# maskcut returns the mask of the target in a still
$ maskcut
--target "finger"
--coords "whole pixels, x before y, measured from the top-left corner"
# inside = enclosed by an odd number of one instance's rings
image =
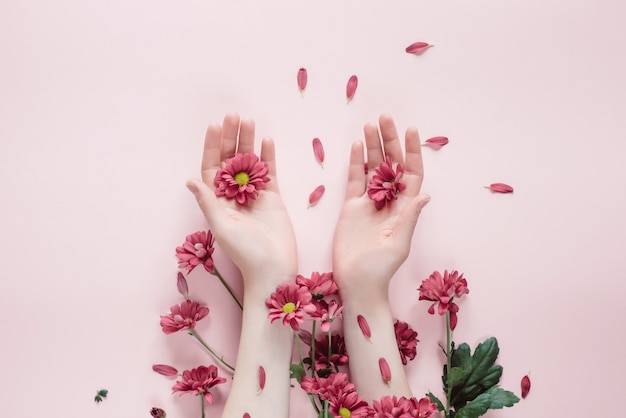
[[[346,191],[346,199],[354,198],[362,196],[365,191],[366,176],[364,170],[364,165],[363,146],[362,142],[356,142],[352,144],[350,156],[350,161],[348,175],[348,181]]]
[[[406,156],[405,171],[407,186],[407,194],[411,196],[415,196],[419,194],[424,174],[420,140],[417,128],[413,127],[409,127],[406,132],[405,139]]]
[[[221,151],[221,160],[223,161],[227,159],[232,158],[235,154],[237,146],[237,140],[239,132],[240,118],[238,114],[234,113],[229,113],[224,118],[222,128]]]
[[[203,181],[207,184],[212,184],[214,175],[220,167],[220,148],[222,132],[222,128],[219,124],[215,123],[209,125],[206,132],[201,167],[201,173]]]
[[[266,137],[262,140],[260,157],[261,161],[266,163],[268,167],[269,171],[269,176],[272,180],[266,184],[266,189],[272,191],[278,192],[278,186],[276,176],[275,144],[272,138]]]
[[[398,240],[408,246],[410,245],[417,222],[423,208],[430,200],[430,196],[426,195],[418,195],[410,200],[400,213],[396,222],[393,233]]]
[[[237,147],[237,153],[254,153],[254,147],[255,125],[253,119],[242,119],[240,124],[239,135],[239,139]]]
[[[369,123],[364,126],[365,139],[367,150],[367,156],[368,166],[371,171],[380,164],[384,160],[383,151],[377,125]]]
[[[217,223],[214,220],[214,215],[220,208],[213,190],[210,189],[205,183],[195,179],[187,180],[186,186],[193,194],[202,212],[210,225],[214,228]]]
[[[404,164],[404,160],[403,153],[397,131],[393,118],[389,115],[381,115],[379,119],[380,130],[382,135],[383,148],[385,156],[389,156],[392,160],[392,161],[400,164]]]

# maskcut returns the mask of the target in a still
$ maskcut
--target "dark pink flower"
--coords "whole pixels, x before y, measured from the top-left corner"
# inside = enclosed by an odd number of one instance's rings
[[[443,275],[437,271],[433,272],[428,279],[424,280],[418,290],[420,293],[419,300],[428,300],[434,302],[430,307],[428,311],[430,314],[434,314],[434,308],[438,303],[438,313],[443,316],[446,311],[450,312],[450,326],[453,331],[456,328],[458,307],[453,301],[455,297],[459,297],[470,292],[467,287],[467,281],[456,271],[449,272],[445,270]]]
[[[354,391],[352,392],[344,392],[335,398],[331,398],[329,402],[329,412],[336,417],[359,418],[366,417],[368,412],[368,404]]]
[[[410,415],[409,416],[413,418],[428,418],[437,411],[437,406],[434,402],[433,404],[428,397],[424,397],[420,399],[412,398],[409,399],[410,405],[409,411]]]
[[[162,364],[154,364],[152,367],[153,371],[157,372],[158,373],[167,377],[173,377],[178,376],[178,372],[177,369],[171,366]]]
[[[420,55],[422,53],[427,49],[434,46],[430,44],[425,42],[414,42],[405,49],[406,53],[411,53],[416,55]]]
[[[312,272],[311,277],[307,278],[299,274],[296,279],[296,283],[301,286],[308,288],[314,298],[318,299],[335,294],[338,290],[338,286],[334,280],[333,273],[326,273]]]
[[[153,407],[150,411],[150,415],[154,418],[166,418],[166,414],[164,410],[160,408]]]
[[[313,378],[305,376],[302,378],[301,387],[306,393],[318,396],[323,400],[335,399],[343,393],[355,392],[356,390],[355,385],[349,382],[347,374],[342,372],[328,374],[328,377],[324,377],[316,376]]]
[[[206,317],[209,313],[209,308],[201,305],[198,303],[190,300],[186,300],[179,305],[171,305],[169,314],[161,316],[160,324],[164,333],[169,334],[174,333],[182,329],[191,329],[195,328],[196,322]]]
[[[330,358],[329,355],[329,336],[326,332],[320,340],[315,339],[315,369],[317,370],[331,367],[335,367],[348,364],[349,358],[346,349],[344,339],[341,335],[337,334],[331,335],[330,344]]]
[[[397,194],[405,190],[406,185],[401,182],[404,170],[401,164],[397,164],[395,170],[389,156],[384,160],[375,170],[374,176],[369,180],[368,189],[368,196],[375,202],[376,210],[381,210],[387,203],[397,199]]]
[[[308,75],[306,68],[303,68],[303,67],[298,70],[297,77],[298,86],[301,93],[303,95],[307,85]]]
[[[327,333],[330,328],[331,323],[334,319],[342,317],[343,306],[335,300],[328,302],[322,299],[321,300],[313,299],[313,303],[316,308],[314,312],[310,313],[310,317],[315,320],[320,320],[321,322],[320,330]]]
[[[295,331],[299,331],[301,322],[304,322],[304,314],[315,311],[315,307],[311,302],[312,296],[308,288],[300,286],[292,281],[278,287],[274,293],[266,301],[266,306],[269,310],[268,316],[272,323],[282,318],[283,325],[289,325]]]
[[[253,153],[239,153],[225,162],[225,167],[217,171],[214,181],[216,187],[215,194],[219,197],[223,196],[229,199],[236,199],[237,203],[242,206],[247,206],[249,199],[255,200],[258,195],[259,191],[265,189],[266,183],[271,180],[268,176],[269,170],[267,164],[263,162]]]
[[[436,404],[430,402],[428,398],[421,399],[391,396],[383,396],[379,401],[375,400],[368,413],[367,418],[426,418],[431,416],[436,410]]]
[[[352,75],[349,79],[347,84],[346,91],[346,96],[348,104],[351,101],[355,94],[358,84],[358,78],[356,75]]]
[[[417,338],[418,334],[405,322],[398,320],[394,321],[394,327],[396,339],[402,362],[405,366],[408,362],[407,359],[412,360],[416,357],[416,348],[419,341]]]
[[[198,265],[202,264],[208,272],[212,273],[214,269],[212,255],[214,251],[214,238],[212,233],[209,229],[208,231],[199,231],[187,236],[183,245],[176,248],[176,256],[178,259],[178,268],[185,269],[189,272],[193,270]]]
[[[213,387],[219,384],[225,383],[227,379],[218,376],[217,366],[211,365],[209,366],[200,366],[197,368],[183,371],[182,376],[182,380],[176,382],[176,383],[172,388],[173,392],[190,393],[194,395],[202,395],[208,404],[213,404],[213,396],[209,390]]]
[[[493,192],[500,193],[513,193],[514,190],[513,187],[507,184],[503,183],[493,183],[488,186],[484,186],[489,189]]]

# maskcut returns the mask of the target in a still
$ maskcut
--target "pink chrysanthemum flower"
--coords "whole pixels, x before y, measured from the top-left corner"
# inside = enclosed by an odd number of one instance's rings
[[[297,284],[307,287],[315,299],[320,299],[337,293],[338,287],[334,279],[332,272],[326,273],[312,272],[311,278],[307,278],[299,274],[296,279]]]
[[[404,171],[403,165],[397,164],[395,170],[391,158],[387,156],[384,162],[375,168],[375,175],[369,180],[368,189],[368,195],[375,203],[376,210],[381,210],[387,203],[397,199],[398,194],[406,189],[406,185],[401,181]]]
[[[410,404],[409,412],[409,416],[413,418],[428,418],[437,411],[437,406],[434,402],[433,404],[428,397],[424,397],[420,399],[414,398],[407,399]]]
[[[396,339],[402,362],[405,366],[408,362],[407,359],[412,360],[416,357],[416,348],[419,341],[417,338],[418,334],[405,322],[398,320],[394,321],[394,327]]]
[[[186,300],[179,305],[171,305],[169,314],[161,316],[160,324],[164,333],[169,334],[174,333],[182,329],[191,329],[195,328],[196,322],[206,317],[209,313],[209,308],[201,305],[198,303],[190,300]]]
[[[343,392],[338,397],[330,399],[329,406],[330,406],[329,410],[335,417],[352,418],[365,418],[368,413],[368,404],[355,392]]]
[[[315,311],[315,307],[311,302],[312,298],[311,294],[307,288],[299,286],[294,282],[290,282],[278,287],[274,293],[266,301],[266,306],[269,310],[268,316],[272,323],[282,318],[283,325],[289,325],[295,331],[299,331],[301,322],[304,322],[304,313],[311,313]]]
[[[214,249],[214,238],[212,233],[209,229],[208,231],[199,231],[187,236],[183,245],[176,248],[176,256],[178,259],[178,268],[185,269],[189,272],[193,270],[198,265],[202,264],[209,273],[213,273],[214,267],[212,256]]]
[[[266,183],[271,180],[268,176],[269,170],[267,164],[263,162],[253,153],[238,153],[234,157],[227,160],[224,168],[217,171],[214,181],[216,187],[215,194],[219,197],[223,196],[229,199],[236,199],[238,205],[247,206],[249,199],[256,199],[259,191],[265,189]]]
[[[329,354],[329,340],[328,333],[325,333],[321,339],[315,341],[315,369],[318,370],[330,367],[336,367],[348,364],[349,358],[343,337],[338,334],[332,334],[330,342],[330,357]]]
[[[316,376],[313,378],[305,376],[302,378],[301,387],[306,393],[318,396],[323,400],[335,399],[343,393],[355,392],[356,388],[354,384],[350,383],[347,373],[342,372],[332,373],[326,377],[322,377]]]
[[[423,398],[419,400],[415,398],[411,398],[391,396],[384,396],[378,401],[373,401],[373,406],[369,408],[367,418],[426,418],[431,416],[436,410],[436,404],[430,402],[429,398]]]
[[[219,384],[225,383],[227,379],[218,376],[217,366],[211,365],[207,367],[203,366],[189,370],[185,370],[182,375],[182,380],[177,382],[172,388],[173,392],[190,393],[194,395],[202,395],[208,404],[213,404],[213,398],[212,394],[209,390],[213,387]]]
[[[454,330],[457,323],[457,313],[459,308],[453,301],[455,297],[459,297],[470,292],[467,287],[467,281],[456,271],[449,272],[445,270],[443,276],[437,270],[430,275],[429,278],[423,281],[419,289],[420,295],[418,300],[428,300],[434,302],[430,307],[428,311],[430,314],[434,314],[434,308],[438,303],[438,313],[443,316],[446,311],[450,312],[450,328]]]
[[[322,332],[326,332],[330,329],[331,323],[337,318],[341,318],[342,316],[343,306],[335,300],[331,300],[329,303],[322,299],[318,300],[313,299],[313,303],[316,308],[314,312],[310,313],[310,318],[316,320],[320,320],[321,324],[320,328]]]

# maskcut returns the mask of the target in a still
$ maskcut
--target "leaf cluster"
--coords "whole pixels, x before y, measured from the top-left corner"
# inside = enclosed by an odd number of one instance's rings
[[[104,398],[106,398],[108,394],[108,390],[106,389],[102,389],[98,391],[94,399],[95,402],[98,403],[102,402]]]
[[[448,418],[475,418],[483,415],[490,409],[499,409],[512,406],[520,400],[513,392],[497,387],[503,371],[501,366],[495,364],[499,351],[498,342],[494,336],[477,345],[473,355],[469,347],[465,342],[452,350],[450,371],[444,364],[443,381],[444,390],[449,396],[449,403],[451,407]],[[439,410],[444,410],[443,404],[433,394],[429,393],[431,401],[437,403]]]

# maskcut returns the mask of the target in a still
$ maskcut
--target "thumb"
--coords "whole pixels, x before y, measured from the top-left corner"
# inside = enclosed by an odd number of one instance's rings
[[[411,200],[400,213],[394,229],[394,235],[402,242],[410,243],[421,211],[430,200],[430,196],[426,195],[418,195]]]
[[[195,179],[191,179],[187,181],[186,186],[190,192],[194,195],[200,209],[211,226],[214,223],[210,221],[211,215],[214,211],[216,201],[216,197],[210,188],[203,182],[199,180]]]

